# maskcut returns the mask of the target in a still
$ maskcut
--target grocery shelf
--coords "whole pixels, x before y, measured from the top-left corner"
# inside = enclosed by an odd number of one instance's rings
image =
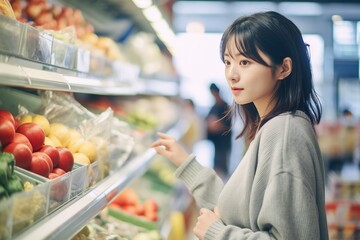
[[[136,90],[131,86],[107,86],[105,82],[97,79],[82,78],[78,77],[67,76],[54,72],[47,71],[24,67],[19,65],[14,65],[0,62],[0,85],[38,89],[42,89],[60,91],[75,92],[104,95],[132,95],[136,94]]]
[[[125,164],[87,191],[74,199],[56,211],[44,218],[14,239],[66,239],[70,238],[75,234],[102,210],[133,180],[142,175],[148,168],[151,161],[156,154],[155,149],[149,149],[142,154],[129,160]],[[167,133],[172,135],[173,137],[178,138],[185,132],[188,126],[186,120],[179,120]]]

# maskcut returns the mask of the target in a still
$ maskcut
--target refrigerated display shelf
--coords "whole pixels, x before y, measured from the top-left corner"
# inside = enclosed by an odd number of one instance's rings
[[[178,84],[173,81],[166,81],[138,79],[138,80],[131,83],[119,83],[110,81],[106,81],[93,78],[78,77],[65,75],[55,72],[48,71],[31,68],[0,62],[0,85],[38,89],[60,91],[102,95],[112,95],[116,96],[121,95],[138,95],[138,94],[174,96],[178,94]]]
[[[148,149],[142,154],[136,157],[129,159],[124,165],[117,169],[107,177],[88,190],[59,209],[51,214],[47,216],[15,238],[16,239],[49,239],[69,239],[75,234],[103,209],[132,181],[139,177],[148,169],[149,165],[156,154],[155,149]],[[186,120],[180,119],[167,133],[176,138],[180,138],[186,130],[188,126]]]

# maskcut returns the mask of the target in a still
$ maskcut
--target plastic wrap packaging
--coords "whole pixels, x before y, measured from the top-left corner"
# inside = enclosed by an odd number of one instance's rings
[[[132,152],[134,147],[133,131],[129,124],[117,118],[113,117],[113,110],[110,108],[98,114],[91,112],[77,101],[71,93],[47,91],[38,91],[39,96],[21,91],[17,90],[4,88],[0,92],[0,106],[5,109],[9,109],[12,113],[20,118],[25,115],[30,115],[34,116],[38,114],[45,116],[51,124],[58,123],[75,130],[80,134],[83,139],[94,141],[99,157],[104,164],[97,164],[98,160],[91,164],[98,168],[102,165],[106,166],[101,170],[106,174],[109,168],[114,169],[122,165]],[[75,137],[68,137],[69,141]]]
[[[100,161],[100,174],[103,176],[108,174],[110,168],[121,165],[129,156],[133,147],[134,143],[131,137],[127,134],[130,128],[125,123],[118,120],[113,117],[113,112],[111,108],[109,108],[98,115],[93,113],[85,108],[74,98],[72,94],[62,92],[44,91],[39,92],[42,102],[41,113],[46,116],[51,123],[59,122],[71,128],[77,129],[81,134],[85,140],[89,141],[95,144],[97,152],[97,161]]]

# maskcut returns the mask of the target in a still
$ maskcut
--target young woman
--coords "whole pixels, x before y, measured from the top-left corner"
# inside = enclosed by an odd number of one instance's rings
[[[243,131],[239,135],[247,138],[250,142],[247,152],[234,172],[225,185],[216,175],[213,170],[200,165],[193,154],[189,154],[170,136],[162,133],[158,134],[160,138],[152,144],[158,153],[170,159],[178,168],[175,174],[181,179],[192,193],[201,209],[194,231],[195,235],[200,239],[232,240],[241,239],[328,240],[328,234],[325,207],[324,178],[324,168],[313,125],[319,123],[321,116],[321,106],[313,87],[309,55],[300,31],[293,22],[276,12],[262,12],[237,19],[223,34],[220,48],[222,59],[225,65],[225,75],[234,99],[233,112],[242,116],[244,123]]]

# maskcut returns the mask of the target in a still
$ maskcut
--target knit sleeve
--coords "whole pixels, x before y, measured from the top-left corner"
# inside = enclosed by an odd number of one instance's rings
[[[220,221],[213,223],[207,230],[204,240],[217,240],[221,239],[232,240],[252,240],[291,239],[295,240],[310,239],[320,239],[318,210],[314,197],[300,180],[291,176],[287,173],[281,173],[274,178],[266,189],[265,199],[257,221],[259,231],[254,231],[247,228],[242,228],[231,225],[226,225]]]
[[[192,153],[185,162],[176,170],[175,175],[184,182],[185,185],[192,194],[197,202],[198,206],[212,210],[215,208],[219,195],[223,187],[223,183],[221,179],[217,176],[214,170],[203,166],[198,162]]]

